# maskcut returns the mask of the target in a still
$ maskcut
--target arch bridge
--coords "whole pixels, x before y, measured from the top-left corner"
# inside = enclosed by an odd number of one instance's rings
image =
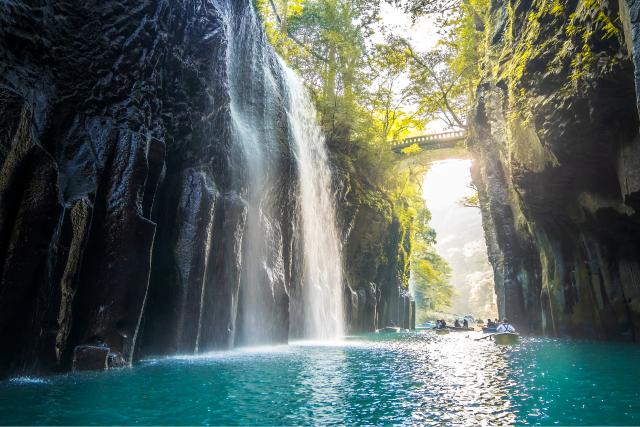
[[[429,149],[450,148],[454,147],[457,143],[465,140],[468,134],[466,130],[462,130],[460,131],[453,131],[438,133],[421,135],[421,136],[410,137],[402,140],[395,140],[390,143],[393,151],[398,152],[407,147],[417,144],[423,148]]]

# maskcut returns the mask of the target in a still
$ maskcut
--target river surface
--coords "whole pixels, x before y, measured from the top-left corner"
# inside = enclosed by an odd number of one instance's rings
[[[425,331],[385,335],[368,335],[328,344],[309,343],[214,353],[198,357],[182,357],[145,360],[131,369],[62,375],[48,378],[16,378],[0,383],[0,424],[165,424],[214,425],[261,424],[430,424],[491,425],[500,424],[621,425],[640,424],[640,346],[630,344],[587,342],[531,338],[516,346],[499,346],[487,340],[473,341],[482,334],[457,333],[441,337]]]

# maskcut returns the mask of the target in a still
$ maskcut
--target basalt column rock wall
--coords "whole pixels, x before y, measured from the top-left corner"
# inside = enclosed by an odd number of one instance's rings
[[[482,61],[483,77],[477,91],[476,107],[472,118],[470,144],[475,156],[473,179],[478,188],[490,260],[494,268],[500,313],[524,330],[550,334],[640,340],[640,145],[636,89],[640,81],[634,65],[637,61],[638,2],[610,1],[494,0],[485,26],[486,54]]]
[[[276,209],[268,221],[276,238],[270,287],[270,300],[263,303],[274,319],[270,339],[287,340],[289,287],[297,275],[295,253],[295,167],[288,146],[283,84],[277,59],[264,40],[248,0],[226,1],[132,1],[44,2],[5,0],[0,15],[0,278],[0,374],[11,372],[39,373],[70,369],[75,355],[95,366],[129,365],[136,354],[164,354],[185,353],[232,346],[237,340],[239,308],[244,226],[247,216],[246,164],[232,137],[229,64],[229,34],[246,34],[255,67],[236,77],[245,79],[247,92],[241,98],[253,108],[253,118],[268,120],[275,139],[269,141],[269,166],[274,185],[267,190]],[[275,99],[266,104],[267,84]]]
[[[403,223],[394,212],[392,204],[382,192],[369,185],[361,176],[350,161],[350,156],[340,153],[346,144],[333,144],[334,163],[337,167],[336,180],[338,185],[339,215],[344,237],[345,277],[345,301],[348,332],[354,333],[371,332],[390,325],[395,325],[406,328],[415,328],[415,305],[409,293],[410,257],[411,248],[409,223]]]

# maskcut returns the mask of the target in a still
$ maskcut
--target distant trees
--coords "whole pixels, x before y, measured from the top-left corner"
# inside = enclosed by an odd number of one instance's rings
[[[415,235],[412,253],[412,280],[413,292],[418,310],[423,316],[431,312],[443,311],[451,306],[454,293],[454,289],[450,282],[451,270],[446,261],[435,251],[436,236],[434,230],[429,226],[430,214],[428,210],[424,209],[418,213],[415,223]],[[422,318],[418,321],[427,320]]]

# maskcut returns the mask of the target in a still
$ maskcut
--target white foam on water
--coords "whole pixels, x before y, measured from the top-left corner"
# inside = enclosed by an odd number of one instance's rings
[[[20,377],[14,377],[9,379],[8,381],[12,383],[18,384],[22,384],[26,385],[31,384],[50,384],[51,382],[50,380],[40,377],[22,376],[18,376]]]

